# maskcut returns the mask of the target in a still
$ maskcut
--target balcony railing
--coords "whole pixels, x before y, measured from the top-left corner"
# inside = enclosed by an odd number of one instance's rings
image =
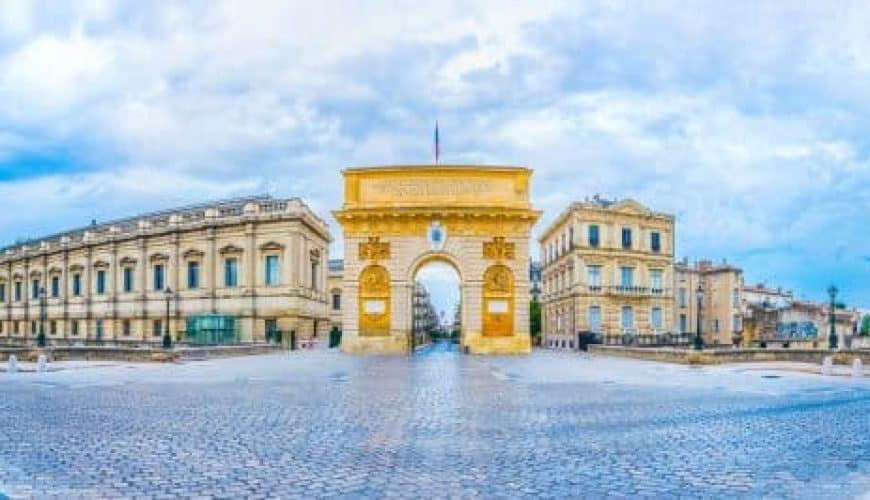
[[[634,286],[625,286],[621,285],[611,286],[588,285],[585,290],[591,294],[601,294],[605,293],[613,295],[620,295],[624,296],[628,295],[639,296],[664,296],[668,294],[669,289],[658,287]]]

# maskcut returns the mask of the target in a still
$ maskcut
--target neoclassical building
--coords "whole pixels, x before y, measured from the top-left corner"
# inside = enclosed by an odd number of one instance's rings
[[[322,335],[329,330],[327,278],[328,246],[331,239],[327,224],[299,199],[254,197],[168,210],[87,227],[9,247],[0,251],[0,342],[31,341],[42,326],[49,341],[57,343],[93,340],[141,342],[159,341],[166,328],[167,306],[169,331],[174,339],[183,339],[188,318],[198,315],[221,315],[232,318],[240,341],[262,341],[294,329],[300,338]]]
[[[673,284],[674,220],[672,215],[654,211],[633,200],[610,201],[597,197],[580,202],[571,203],[540,235],[542,265],[542,341],[544,346],[574,348],[578,332],[593,332],[601,334],[607,343],[621,342],[635,338],[639,341],[653,340],[659,335],[673,332],[674,296]]]

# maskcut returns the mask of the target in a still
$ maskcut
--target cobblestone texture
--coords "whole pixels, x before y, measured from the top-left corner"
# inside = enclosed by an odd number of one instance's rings
[[[851,497],[870,492],[870,391],[866,385],[816,384],[777,394],[601,381],[554,381],[535,376],[536,370],[591,362],[575,356],[569,360],[549,353],[510,359],[460,356],[437,347],[414,358],[353,358],[337,354],[259,357],[257,368],[211,382],[160,383],[117,376],[117,383],[67,385],[62,371],[47,378],[0,379],[0,497],[137,497],[148,498],[205,497],[295,498],[371,496],[393,498],[448,497],[605,497]],[[217,361],[208,366],[231,366],[229,361]],[[202,368],[188,364],[191,375]]]

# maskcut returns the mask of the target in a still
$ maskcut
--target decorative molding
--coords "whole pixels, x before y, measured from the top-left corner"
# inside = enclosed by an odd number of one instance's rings
[[[167,254],[161,253],[154,253],[156,254],[152,254],[149,258],[149,261],[153,263],[156,262],[165,262],[169,260],[169,256]]]
[[[232,244],[229,244],[222,247],[218,252],[222,255],[241,254],[244,250],[240,247],[236,246]]]
[[[309,253],[310,259],[312,262],[319,263],[320,261],[321,255],[321,251],[318,249],[311,249]]]
[[[69,266],[69,270],[73,272],[81,271],[84,270],[84,266],[80,264],[73,264]]]
[[[259,246],[260,251],[283,251],[286,246],[282,244],[274,241],[269,241]]]
[[[126,256],[119,260],[121,266],[129,266],[134,265],[137,263],[137,259],[136,259],[132,257]]]
[[[491,242],[484,242],[482,254],[483,258],[487,259],[496,260],[513,259],[515,256],[515,244],[512,242],[506,242],[505,237],[499,236],[495,236]]]
[[[59,267],[54,266],[54,267],[49,268],[48,273],[50,275],[57,275],[62,274],[62,269]]]
[[[191,248],[191,249],[186,250],[182,255],[184,259],[200,258],[204,257],[205,253],[203,251],[196,249]]]
[[[99,260],[93,263],[93,267],[96,269],[106,269],[110,267],[110,265],[107,261]]]
[[[42,276],[42,272],[38,270],[31,270],[29,274],[30,277],[36,277],[38,278]]]
[[[359,243],[358,252],[358,256],[359,260],[375,260],[390,259],[390,242],[381,242],[379,237],[375,236],[373,237],[368,237],[368,242]]]

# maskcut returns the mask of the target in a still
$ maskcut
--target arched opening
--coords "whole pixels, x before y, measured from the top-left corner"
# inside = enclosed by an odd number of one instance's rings
[[[461,318],[462,314],[461,278],[454,264],[445,259],[433,258],[424,261],[417,266],[413,274],[413,281],[411,328],[412,350],[427,346],[438,352],[457,352],[462,330]]]

